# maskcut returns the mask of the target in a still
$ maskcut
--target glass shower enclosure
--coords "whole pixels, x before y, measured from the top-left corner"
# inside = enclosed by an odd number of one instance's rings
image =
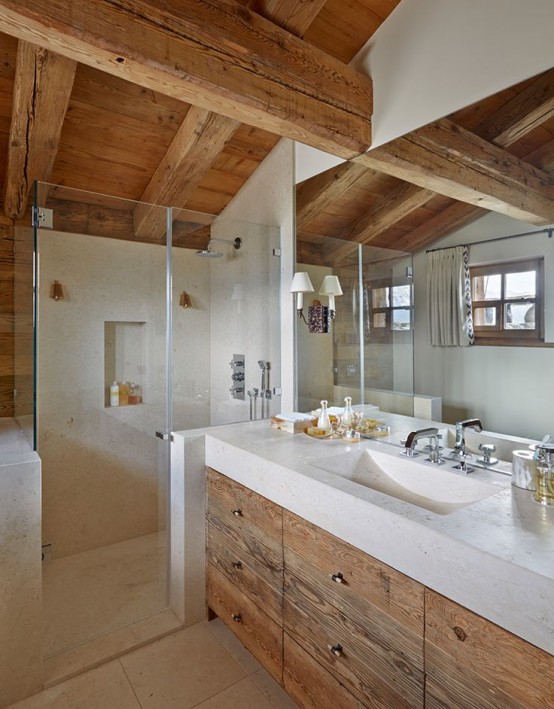
[[[279,243],[279,229],[183,210],[176,210],[40,183],[35,194],[35,352],[34,423],[36,447],[43,464],[43,559],[44,653],[46,660],[169,610],[170,432],[250,419],[250,407],[245,391],[259,376],[258,360],[271,361],[278,372],[279,331],[266,313],[278,313],[278,290],[266,286],[279,280],[279,262],[270,256]],[[239,355],[245,363],[242,396],[234,397],[231,360]],[[220,258],[199,258],[211,241],[221,254]]]

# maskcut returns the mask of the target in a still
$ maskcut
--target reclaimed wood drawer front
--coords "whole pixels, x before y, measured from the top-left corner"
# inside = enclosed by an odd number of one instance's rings
[[[426,633],[425,648],[427,681],[427,707],[455,706],[464,709],[496,708],[501,709],[543,709],[554,706],[554,656],[534,646],[448,599],[428,589],[426,593],[425,620]],[[532,603],[532,594],[528,602]]]
[[[285,566],[318,589],[328,588],[335,593],[335,603],[342,612],[364,616],[374,608],[378,608],[397,621],[401,627],[412,631],[415,635],[423,637],[424,615],[424,586],[316,526],[289,512],[284,510],[283,527]]]
[[[207,589],[208,605],[232,631],[242,643],[270,673],[278,682],[282,683],[282,674],[283,636],[282,628],[267,615],[252,601],[246,596],[217,569],[211,564],[207,564]]]
[[[223,521],[238,530],[245,530],[264,539],[265,544],[269,546],[273,544],[282,552],[282,508],[263,497],[208,467],[207,471],[208,511],[217,516]]]
[[[352,617],[341,612],[316,588],[293,575],[285,568],[284,627],[288,634],[364,703],[374,706],[398,709],[423,706],[424,686],[423,659],[423,641],[407,630],[403,637],[401,628],[395,628],[392,634],[390,626],[396,622],[376,607],[368,616]]]
[[[328,672],[317,662],[285,632],[284,637],[284,659],[283,682],[285,690],[296,702],[302,709],[365,709],[366,705],[362,703],[353,695],[332,675]]]
[[[207,554],[208,562],[218,569],[232,583],[243,593],[247,594],[264,611],[278,624],[282,627],[283,570],[281,560],[276,558],[274,554],[258,544],[253,548],[252,544],[248,544],[248,539],[240,539],[237,543],[217,526],[219,519],[215,518],[207,525]]]

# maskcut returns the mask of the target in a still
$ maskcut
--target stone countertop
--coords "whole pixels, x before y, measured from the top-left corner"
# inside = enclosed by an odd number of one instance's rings
[[[552,610],[554,591],[554,507],[546,507],[533,502],[532,493],[510,486],[508,477],[496,474],[500,484],[498,493],[446,515],[436,514],[333,474],[317,466],[337,455],[351,455],[366,448],[396,454],[399,449],[378,440],[364,440],[354,443],[332,439],[320,440],[271,428],[269,421],[255,421],[176,433],[184,438],[205,436],[205,463],[240,483],[407,575],[554,655],[554,614]],[[378,418],[391,426],[391,439],[396,440],[410,431],[434,425],[445,428],[443,424],[380,412]]]

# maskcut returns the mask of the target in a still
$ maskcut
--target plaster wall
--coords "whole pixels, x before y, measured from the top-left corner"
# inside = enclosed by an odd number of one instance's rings
[[[478,416],[487,430],[541,440],[546,433],[552,433],[554,385],[549,374],[554,364],[554,347],[499,347],[483,346],[461,347],[432,347],[429,343],[427,315],[426,270],[426,255],[422,252],[414,256],[415,310],[415,391],[429,395],[443,397],[443,420],[450,423],[471,416]],[[546,342],[554,343],[554,241],[542,234],[486,244],[470,245],[470,264],[504,261],[543,255],[545,260]],[[437,243],[434,247],[476,242],[494,237],[531,231],[537,228],[496,214],[490,214]]]
[[[229,393],[231,371],[229,365],[232,353],[245,354],[245,384],[247,390],[254,386],[260,389],[261,375],[257,360],[268,360],[271,365],[271,388],[281,388],[282,395],[274,395],[269,404],[269,413],[294,410],[294,322],[293,301],[287,289],[294,271],[295,251],[294,210],[294,144],[292,140],[282,139],[212,225],[212,235],[224,238],[243,237],[243,247],[225,260],[219,259],[211,266],[212,282],[211,292],[212,312],[210,327],[212,346],[211,350],[212,424],[249,419],[249,397],[243,402],[231,399]],[[273,249],[280,249],[281,256],[273,256]],[[258,417],[261,405],[258,400]]]

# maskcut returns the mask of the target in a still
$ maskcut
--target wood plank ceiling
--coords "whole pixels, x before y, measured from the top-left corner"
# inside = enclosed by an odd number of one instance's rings
[[[0,35],[0,160],[0,184],[4,214],[13,220],[24,215],[29,187],[34,179],[126,199],[219,214],[280,139],[280,135],[302,134],[311,145],[331,145],[352,160],[305,182],[296,189],[299,249],[311,258],[319,235],[415,252],[490,209],[538,224],[554,222],[554,69],[361,156],[366,136],[352,137],[365,122],[360,117],[371,96],[371,84],[346,66],[401,0],[222,0],[218,19],[205,28],[199,20],[219,3],[166,0],[157,3],[139,2],[142,24],[133,30],[149,36],[154,22],[165,22],[167,31],[186,28],[186,41],[216,44],[218,31],[227,53],[229,75],[241,64],[240,82],[222,72],[208,84],[201,65],[196,82],[187,83],[185,95],[191,94],[195,105],[176,99],[177,84],[166,69],[162,91],[153,89],[147,45],[141,56],[109,58],[106,48],[115,50],[118,34],[105,25],[101,51],[82,44],[82,31],[76,39],[60,21],[64,12],[93,36],[102,26],[100,10],[116,7],[118,21],[126,21],[126,2],[58,0],[58,15],[42,26],[42,13],[50,10],[47,0],[0,0],[0,17],[6,33]],[[129,239],[158,241],[164,233],[156,210],[132,204],[116,211],[91,201],[66,210],[66,227]],[[264,83],[241,95],[241,80],[264,59]],[[313,72],[324,67],[329,76],[338,76],[349,89],[341,94],[336,81],[321,82],[322,97],[315,96]],[[184,232],[177,243],[194,248],[205,243],[207,231]],[[320,262],[333,263],[342,258],[346,249],[334,247],[319,254]],[[264,106],[254,92],[272,91],[272,101]],[[49,197],[68,201],[69,195],[56,190]],[[279,59],[286,58],[285,72],[279,75]],[[330,134],[327,119],[332,117],[337,129]],[[226,80],[232,81],[232,101],[228,95]],[[334,108],[325,108],[333,93]],[[259,37],[267,55],[260,56]],[[92,2],[98,12],[86,14]]]

